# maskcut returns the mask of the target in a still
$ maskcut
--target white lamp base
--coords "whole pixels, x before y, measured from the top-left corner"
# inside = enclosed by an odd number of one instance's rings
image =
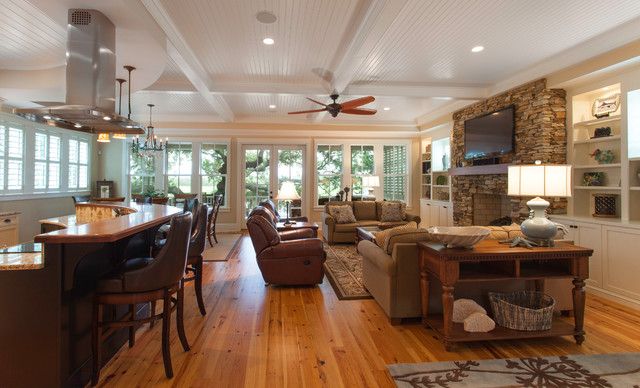
[[[539,197],[537,197],[527,202],[528,207],[532,210],[534,214],[533,217],[526,220],[521,224],[521,229],[524,235],[528,238],[535,240],[551,241],[557,235],[557,228],[556,224],[549,220],[546,216],[545,211],[551,203]]]

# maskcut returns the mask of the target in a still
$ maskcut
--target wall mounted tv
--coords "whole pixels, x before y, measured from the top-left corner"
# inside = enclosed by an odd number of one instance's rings
[[[514,150],[515,126],[515,108],[513,105],[472,119],[465,121],[464,141],[465,149],[465,159],[478,159],[491,158],[506,154]]]

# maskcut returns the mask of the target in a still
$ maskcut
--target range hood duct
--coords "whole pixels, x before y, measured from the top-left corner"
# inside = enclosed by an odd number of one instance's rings
[[[66,75],[66,90],[65,105],[31,109],[15,109],[14,113],[30,120],[58,127],[92,133],[103,132],[113,132],[133,134],[144,134],[144,127],[138,123],[115,113],[116,38],[114,25],[106,16],[97,10],[79,9],[68,9]]]

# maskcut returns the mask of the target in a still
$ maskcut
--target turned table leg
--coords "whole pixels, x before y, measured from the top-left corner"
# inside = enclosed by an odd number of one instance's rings
[[[422,319],[423,324],[427,323],[428,314],[429,310],[429,293],[430,283],[427,271],[422,270],[420,274],[421,297]]]
[[[575,333],[574,337],[577,344],[579,345],[583,343],[585,338],[584,325],[585,296],[584,287],[585,283],[584,279],[579,278],[575,278],[573,281],[574,287],[572,291],[573,293],[573,300],[575,327]]]
[[[446,351],[452,351],[452,344],[449,340],[451,337],[453,326],[453,311],[454,297],[453,295],[454,287],[442,284],[442,289],[443,290],[442,297],[443,319],[443,343]]]

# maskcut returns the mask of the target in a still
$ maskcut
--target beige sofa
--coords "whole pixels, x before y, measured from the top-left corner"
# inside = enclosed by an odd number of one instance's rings
[[[322,231],[324,239],[330,244],[337,243],[354,243],[356,234],[356,228],[362,226],[377,226],[383,228],[388,228],[405,224],[411,221],[415,221],[418,225],[420,222],[420,217],[416,215],[406,214],[405,220],[396,222],[381,222],[380,219],[382,201],[331,201],[326,204],[322,216]],[[351,223],[338,224],[334,218],[328,213],[328,207],[334,205],[348,205],[352,207],[357,222]]]
[[[419,251],[416,242],[410,243],[403,242],[394,244],[385,251],[374,242],[363,240],[358,245],[358,250],[363,258],[363,279],[364,285],[388,316],[392,324],[399,324],[403,318],[413,318],[421,316],[421,295],[420,286]],[[497,281],[476,283],[458,284],[455,291],[455,298],[469,298],[479,301],[488,306],[488,300],[487,295],[489,291],[497,291],[508,292],[521,290],[523,286],[523,281]],[[570,290],[571,282],[565,279],[554,279],[545,283],[545,292],[556,299],[556,310],[564,311],[573,309]],[[441,284],[433,280],[430,284],[430,295],[429,308],[431,313],[438,313],[442,311],[441,297]],[[527,289],[533,289],[535,285],[532,280],[526,283]],[[428,240],[428,233],[424,232],[426,236],[421,240]],[[515,229],[511,233],[518,233]]]

